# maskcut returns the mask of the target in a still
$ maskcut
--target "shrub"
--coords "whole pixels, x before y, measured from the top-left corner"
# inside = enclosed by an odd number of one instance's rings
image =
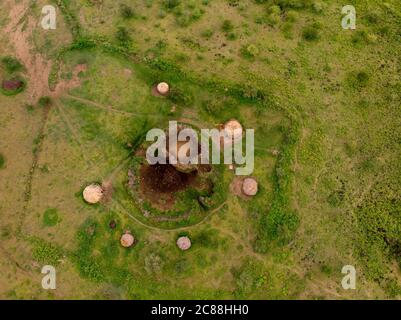
[[[307,41],[315,41],[319,39],[319,29],[317,25],[316,24],[312,24],[312,25],[307,26],[303,29],[302,34],[303,39],[304,39]]]
[[[4,57],[3,57],[1,61],[4,67],[8,73],[12,73],[23,70],[23,65],[15,58],[8,56]]]
[[[44,225],[49,227],[54,226],[59,222],[59,218],[57,209],[55,208],[50,208],[46,210],[43,215],[43,223]]]
[[[5,164],[5,160],[4,156],[0,153],[0,169],[4,168]]]
[[[218,234],[217,230],[213,229],[209,229],[211,230],[203,230],[201,231],[193,237],[193,243],[204,247],[211,248],[217,248],[219,244],[218,238]]]
[[[241,49],[242,56],[246,58],[254,58],[259,55],[260,52],[258,47],[256,45],[252,44],[244,46]]]
[[[128,45],[131,41],[131,37],[130,37],[129,33],[125,27],[119,26],[121,27],[118,27],[117,31],[115,36],[118,41],[122,44],[124,45]]]
[[[204,30],[201,34],[201,36],[207,39],[209,39],[213,36],[214,32],[212,29],[208,29]]]
[[[120,15],[125,19],[130,19],[134,17],[134,12],[132,8],[125,4],[121,4],[120,9]]]
[[[371,12],[367,14],[365,18],[366,18],[367,22],[370,24],[377,24],[379,22],[380,18],[379,14],[376,12]]]
[[[268,10],[269,13],[271,14],[280,15],[281,13],[281,8],[279,6],[275,5],[271,6]]]
[[[39,106],[43,107],[47,107],[51,105],[52,103],[52,102],[51,98],[47,96],[42,96],[44,97],[39,98],[38,102]]]
[[[163,6],[167,9],[173,9],[180,5],[181,1],[182,0],[164,0],[163,2]]]
[[[193,102],[193,98],[190,92],[184,91],[176,87],[172,87],[174,88],[171,88],[169,96],[168,96],[171,101],[178,104],[189,105]]]
[[[40,263],[52,265],[54,265],[54,266],[58,264],[63,255],[62,250],[58,247],[41,239],[35,239],[33,242],[34,247],[33,250],[33,258]]]
[[[358,88],[366,87],[369,81],[370,77],[368,73],[364,71],[357,71],[359,72],[355,72],[348,75],[349,79],[348,80],[351,87]]]
[[[296,21],[298,17],[298,13],[296,11],[290,10],[289,10],[286,15],[286,21],[290,22],[294,22]]]
[[[221,26],[222,31],[227,32],[229,32],[233,30],[234,28],[234,26],[230,20],[224,20],[222,24],[222,28]]]

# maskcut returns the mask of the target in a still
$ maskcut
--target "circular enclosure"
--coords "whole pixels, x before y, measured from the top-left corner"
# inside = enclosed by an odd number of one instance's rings
[[[83,197],[86,202],[90,204],[94,204],[99,203],[103,196],[103,190],[101,186],[96,184],[91,184],[86,187],[83,192]]]

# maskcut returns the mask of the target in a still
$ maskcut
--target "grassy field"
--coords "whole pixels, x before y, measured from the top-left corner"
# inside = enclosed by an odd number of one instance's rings
[[[401,77],[401,6],[398,0],[354,0],[357,14],[357,30],[342,30],[341,2],[333,0],[145,0],[125,1],[63,0],[51,1],[57,7],[57,30],[43,30],[40,25],[42,1],[9,1],[0,3],[0,81],[19,76],[27,85],[13,95],[0,94],[0,297],[8,299],[391,299],[401,298],[401,152]],[[151,128],[166,128],[169,120],[185,121],[199,128],[211,128],[232,118],[238,119],[245,128],[255,128],[255,169],[252,175],[259,182],[259,193],[249,201],[235,195],[228,188],[235,174],[223,166],[219,172],[218,200],[213,208],[181,220],[155,220],[145,217],[127,187],[127,173],[146,132]],[[112,201],[90,207],[82,198],[82,189],[90,183],[107,181],[113,185]],[[47,264],[55,265],[57,272],[57,291],[41,289],[41,267]],[[354,265],[357,271],[357,290],[344,290],[341,285],[343,265]],[[167,81],[173,88],[168,98],[154,97],[151,87],[159,81]],[[119,239],[124,230],[130,230],[138,241],[134,247],[127,249],[120,246]],[[182,253],[174,243],[180,235],[188,235],[192,241],[191,249]],[[111,220],[117,222],[115,230],[108,227]],[[182,202],[186,210],[192,203]]]

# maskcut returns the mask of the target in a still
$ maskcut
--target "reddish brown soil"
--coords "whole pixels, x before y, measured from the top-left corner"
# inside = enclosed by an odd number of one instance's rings
[[[140,170],[139,185],[140,185],[139,189],[142,197],[151,203],[152,206],[162,211],[168,210],[172,208],[175,202],[175,192],[179,192],[191,187],[201,190],[207,190],[212,192],[213,186],[211,183],[199,178],[198,171],[194,171],[189,173],[184,173],[179,171],[173,166],[169,164],[157,164],[155,165],[143,164]]]
[[[142,165],[140,175],[141,184],[149,190],[153,192],[162,193],[172,193],[183,190],[192,184],[193,184],[197,176],[197,172],[185,173],[179,171],[175,169],[175,167],[169,164],[158,164],[154,165]]]
[[[23,82],[17,79],[12,79],[8,80],[4,80],[2,83],[2,88],[6,90],[16,90],[22,87],[23,86]]]
[[[50,91],[48,83],[52,62],[47,60],[40,53],[34,53],[33,47],[30,40],[37,26],[37,20],[30,15],[27,15],[26,24],[21,23],[22,19],[31,6],[29,0],[23,0],[18,3],[12,5],[9,15],[10,21],[5,27],[5,34],[7,34],[11,44],[13,44],[16,57],[22,62],[26,69],[25,75],[29,84],[27,88],[27,94],[31,103],[36,103],[39,98],[43,96],[49,96],[53,98],[57,98],[67,91],[80,85],[80,80],[78,77],[79,72],[86,70],[86,65],[78,65],[74,70],[73,78],[69,81],[59,81],[55,89]]]
[[[245,200],[249,200],[253,197],[248,196],[243,193],[242,188],[244,178],[236,176],[233,180],[230,185],[230,192],[235,195]]]
[[[157,84],[156,84],[152,86],[151,91],[152,95],[158,97],[164,97],[168,96],[168,94],[164,94],[166,95],[160,93],[157,89]]]

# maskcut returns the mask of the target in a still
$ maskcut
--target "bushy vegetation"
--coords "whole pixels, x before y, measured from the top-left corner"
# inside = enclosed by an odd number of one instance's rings
[[[32,239],[33,250],[32,251],[33,258],[40,263],[55,266],[59,264],[64,255],[62,249],[58,246],[41,239],[37,238]]]
[[[0,169],[3,169],[5,166],[5,156],[4,158],[3,154],[0,153]]]
[[[27,230],[55,242],[32,240],[33,257],[37,262],[55,264],[65,258],[73,262],[79,275],[93,282],[85,282],[95,292],[91,298],[207,298],[268,299],[318,298],[398,297],[401,292],[397,276],[400,263],[399,176],[399,111],[400,88],[396,74],[399,52],[399,10],[394,1],[373,6],[358,6],[358,29],[349,32],[341,30],[336,6],[329,1],[301,0],[209,1],[149,0],[139,7],[130,7],[129,2],[110,4],[117,19],[87,19],[94,16],[98,6],[88,6],[79,11],[74,1],[56,1],[73,36],[73,43],[60,51],[56,56],[49,81],[54,89],[60,70],[71,73],[73,66],[84,58],[88,68],[81,85],[56,103],[61,110],[45,127],[46,132],[34,139],[34,151],[37,156],[39,142],[46,138],[45,152],[52,152],[55,144],[64,148],[71,169],[66,175],[66,191],[48,206],[54,207],[26,221],[38,221]],[[120,161],[133,157],[149,128],[165,127],[167,120],[181,118],[215,127],[232,118],[238,119],[246,128],[255,128],[257,166],[254,174],[259,183],[258,195],[249,200],[233,195],[228,186],[233,177],[232,172],[224,168],[215,176],[213,201],[208,203],[207,195],[190,188],[178,198],[181,209],[196,208],[200,213],[183,222],[149,222],[127,191],[127,168]],[[56,228],[43,228],[57,225],[66,204],[65,195],[75,192],[80,214],[75,218],[80,225],[73,248],[67,253],[55,243],[65,244],[65,234],[52,235]],[[355,263],[362,281],[368,284],[366,291],[343,292],[317,289],[327,282],[337,283],[339,264]],[[90,206],[82,200],[82,188],[95,179],[99,184],[105,176],[113,176],[113,201],[107,204]],[[59,171],[59,164],[44,156],[39,159],[36,174],[56,190],[57,184],[51,174]],[[166,97],[151,96],[151,87],[162,80],[171,84],[170,96]],[[134,247],[127,249],[120,246],[119,237],[129,229],[138,241]],[[188,235],[192,242],[192,249],[183,253],[174,245],[178,235]],[[8,61],[2,68],[6,73],[23,72],[15,61]],[[149,204],[141,203],[153,215],[166,218],[169,214],[152,211]],[[13,228],[6,225],[1,239],[10,239]],[[39,199],[49,186],[42,186],[34,192]],[[48,107],[52,101],[44,96],[38,104]],[[63,227],[71,222],[71,217],[63,214]],[[144,36],[134,37],[139,24]],[[215,212],[210,209],[224,202],[223,206]],[[28,214],[35,202],[26,203]],[[111,220],[117,221],[115,229],[108,226]],[[215,7],[226,8],[216,16]],[[91,168],[82,174],[83,163]],[[82,169],[79,174],[74,173],[73,167]],[[76,190],[75,179],[83,187]],[[0,154],[0,169],[5,160]],[[176,25],[170,25],[170,18],[175,19]],[[218,291],[211,283],[219,282]]]
[[[58,210],[55,208],[48,208],[43,214],[43,224],[48,227],[51,227],[56,225],[60,220],[58,213]]]
[[[13,57],[8,56],[1,58],[2,65],[5,70],[10,74],[17,73],[15,72],[21,71],[25,68],[24,67],[20,62],[20,61]]]

